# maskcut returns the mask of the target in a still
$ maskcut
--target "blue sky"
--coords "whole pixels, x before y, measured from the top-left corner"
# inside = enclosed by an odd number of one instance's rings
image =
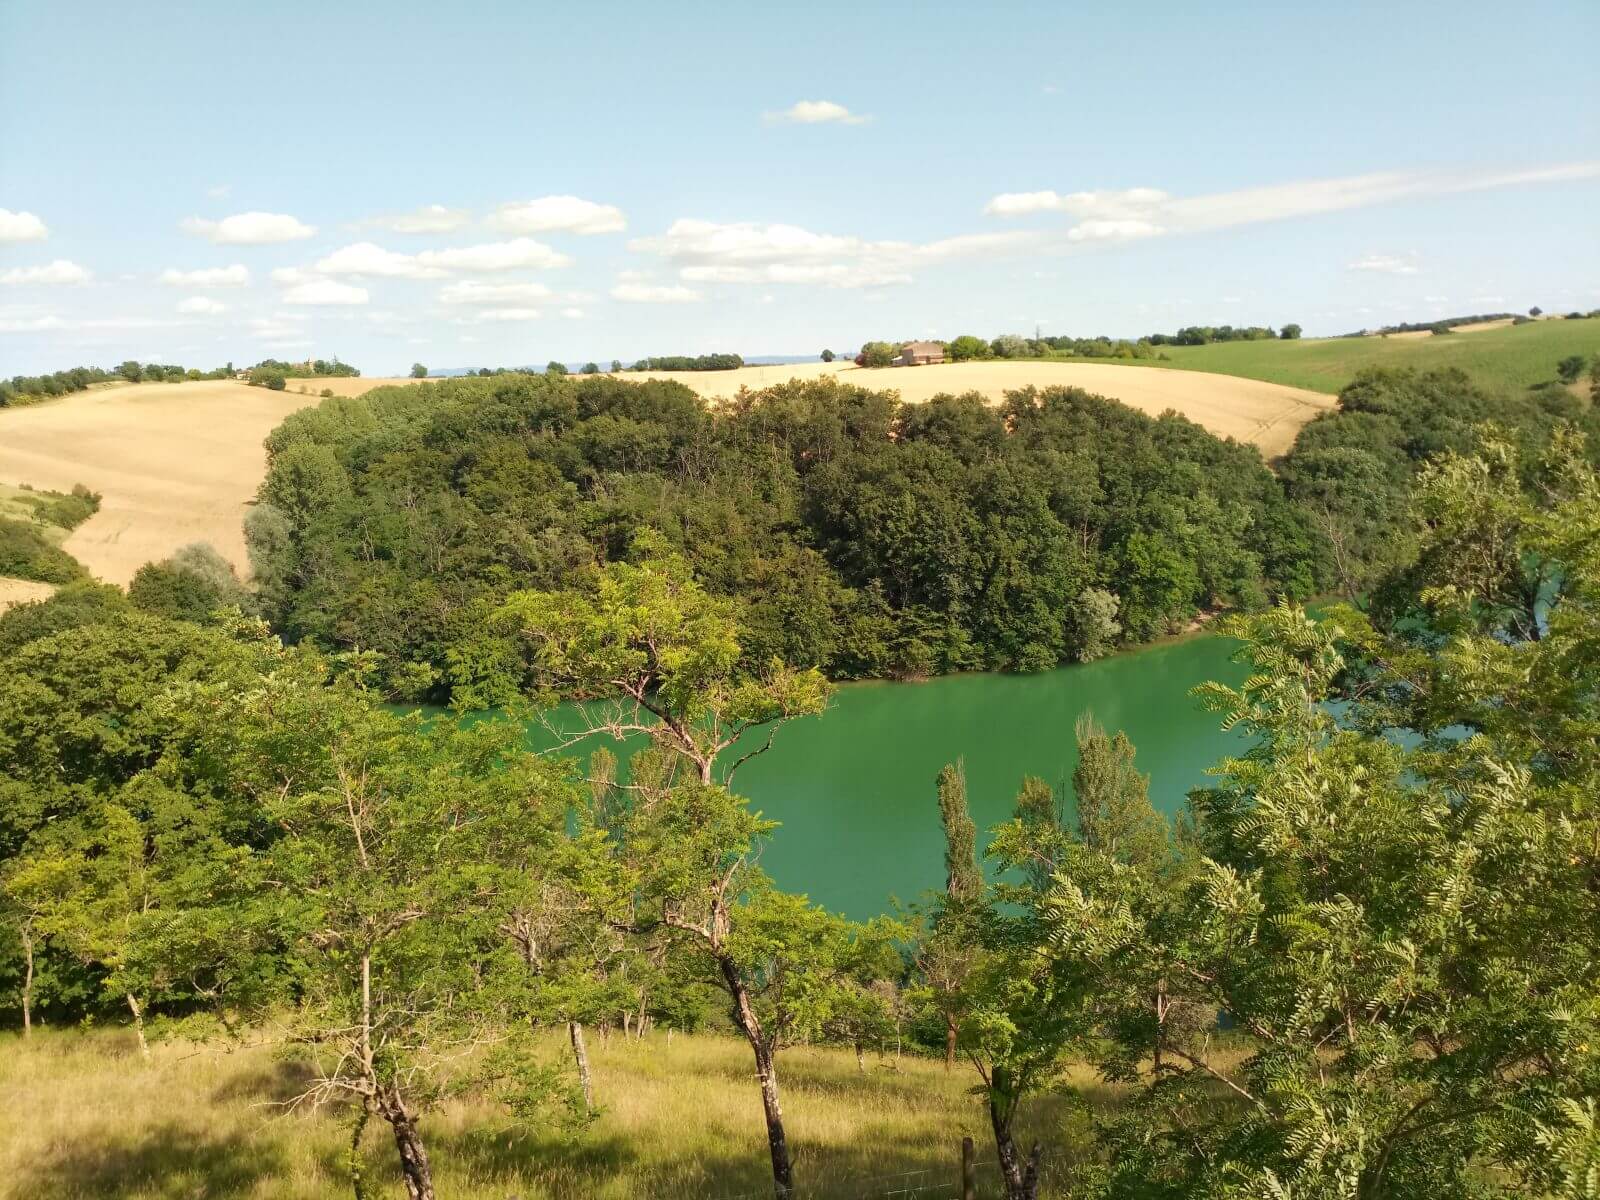
[[[1132,335],[1194,323],[1302,323],[1309,334],[1492,309],[1600,307],[1600,78],[1588,66],[1600,29],[1594,1],[1429,4],[851,5],[424,3],[119,3],[6,0],[0,7],[0,376],[131,357],[198,365],[337,354],[373,375],[401,370],[730,350],[754,355],[852,348],[864,340],[1014,331]]]

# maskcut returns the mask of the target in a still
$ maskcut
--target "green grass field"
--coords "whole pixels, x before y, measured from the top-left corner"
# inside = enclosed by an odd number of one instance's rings
[[[305,1200],[348,1196],[349,1111],[284,1111],[283,1102],[303,1087],[301,1068],[268,1045],[236,1050],[182,1043],[159,1044],[146,1067],[127,1031],[45,1030],[27,1040],[0,1035],[0,1196],[27,1200],[187,1200],[241,1197]],[[652,1034],[642,1042],[590,1033],[599,1119],[578,1135],[512,1132],[498,1108],[485,1099],[454,1098],[422,1120],[440,1196],[455,1200],[603,1200],[647,1196],[661,1200],[709,1200],[772,1195],[764,1129],[748,1046],[730,1037]],[[862,1072],[849,1051],[796,1047],[780,1058],[785,1115],[801,1196],[867,1199],[923,1186],[922,1195],[947,1195],[957,1178],[961,1136],[974,1136],[980,1163],[991,1163],[995,1152],[970,1068],[888,1053],[868,1055]],[[1048,1149],[1045,1196],[1066,1195],[1052,1182],[1086,1143],[1086,1117],[1058,1096],[1031,1102],[1023,1138],[1037,1136]],[[363,1142],[374,1198],[403,1194],[387,1127],[374,1119]],[[1112,1093],[1080,1075],[1090,1104],[1114,1103]],[[994,1167],[980,1170],[984,1197],[1000,1194]],[[552,1034],[547,1052],[560,1054],[565,1044]]]
[[[1138,361],[1131,365],[1156,365],[1246,377],[1334,394],[1362,368],[1370,366],[1414,367],[1423,370],[1457,366],[1485,387],[1520,390],[1556,378],[1556,362],[1575,353],[1590,358],[1600,353],[1600,319],[1571,320],[1554,319],[1490,330],[1425,337],[1374,337],[1233,342],[1191,347],[1162,347],[1170,362]]]

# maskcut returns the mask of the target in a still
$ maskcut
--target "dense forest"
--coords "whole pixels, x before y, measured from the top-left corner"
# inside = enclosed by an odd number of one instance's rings
[[[707,590],[665,537],[618,524],[632,558],[579,569],[552,586],[509,580],[483,618],[527,655],[526,702],[585,696],[592,729],[643,736],[627,771],[604,749],[583,765],[527,753],[514,722],[423,721],[379,702],[380,657],[286,645],[241,613],[200,623],[136,610],[117,588],[78,587],[0,616],[0,883],[6,940],[0,962],[23,1023],[121,1012],[144,1052],[167,1034],[233,1043],[268,1028],[290,1063],[279,1107],[331,1106],[350,1117],[349,1147],[324,1168],[372,1195],[373,1125],[387,1132],[386,1175],[423,1200],[470,1143],[437,1135],[463,1100],[504,1111],[507,1128],[602,1140],[584,1030],[611,1019],[724,1029],[743,1040],[755,1078],[727,1081],[761,1111],[776,1200],[795,1197],[809,1170],[807,1122],[782,1108],[785,1057],[801,1042],[857,1046],[891,1036],[970,1073],[1008,1200],[1051,1195],[1113,1200],[1194,1200],[1222,1196],[1444,1200],[1585,1196],[1600,1158],[1600,816],[1592,800],[1600,786],[1600,485],[1579,432],[1556,426],[1533,458],[1488,428],[1420,467],[1394,531],[1409,553],[1382,573],[1381,603],[1311,617],[1289,604],[1230,621],[1252,673],[1240,687],[1204,686],[1199,698],[1246,741],[1173,827],[1154,811],[1129,741],[1083,720],[1070,792],[1029,778],[981,857],[959,762],[929,782],[929,811],[944,825],[946,886],[899,917],[853,924],[775,887],[758,863],[773,827],[733,790],[735,770],[788,720],[823,708],[830,686],[815,669],[748,660],[740,604]],[[414,394],[428,434],[367,421],[367,461],[414,465],[469,415],[524,429],[530,404],[571,431],[583,402],[685,403],[673,389],[532,389],[520,381],[486,408]],[[331,442],[279,437],[308,508],[282,510],[286,541],[317,530],[323,495],[360,496]],[[1072,1095],[1085,1115],[1067,1151],[1061,1127],[1025,1139],[1025,1117],[1051,1092]],[[562,496],[561,466],[501,447],[495,487],[529,476]],[[583,444],[636,454],[651,443],[609,408]],[[538,1158],[557,1143],[506,1133],[506,1155]],[[529,1037],[560,1029],[572,1050],[555,1066]],[[825,465],[848,455],[847,439],[806,443]],[[359,409],[326,413],[328,428],[351,434]],[[864,421],[881,401],[835,395]],[[215,1171],[247,1146],[208,1150]]]
[[[1311,595],[1327,575],[1313,528],[1251,448],[1220,440],[1177,415],[1152,418],[1110,401],[1067,389],[1017,392],[998,408],[973,395],[913,405],[829,379],[779,386],[714,412],[678,383],[540,377],[458,380],[333,400],[289,418],[269,439],[271,467],[246,525],[265,613],[286,636],[328,649],[375,649],[392,661],[437,669],[424,694],[494,704],[523,687],[529,668],[524,651],[487,619],[510,586],[555,586],[583,568],[628,557],[646,529],[680,552],[711,591],[742,602],[746,659],[818,666],[831,678],[911,676],[981,668],[1036,670],[1177,630],[1201,611]]]

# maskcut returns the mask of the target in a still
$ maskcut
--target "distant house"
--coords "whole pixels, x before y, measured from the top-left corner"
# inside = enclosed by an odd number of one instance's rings
[[[931,364],[944,362],[946,358],[945,346],[937,342],[911,342],[902,346],[896,361],[897,365],[908,366]]]

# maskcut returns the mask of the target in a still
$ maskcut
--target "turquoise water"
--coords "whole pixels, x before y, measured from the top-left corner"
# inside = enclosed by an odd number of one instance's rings
[[[1079,714],[1090,711],[1109,731],[1124,730],[1137,748],[1137,764],[1150,778],[1151,799],[1167,814],[1179,812],[1189,790],[1206,782],[1205,770],[1241,744],[1187,694],[1204,680],[1242,681],[1246,670],[1229,659],[1236,642],[1205,635],[1033,675],[973,674],[915,683],[866,683],[841,686],[824,715],[792,722],[779,731],[772,750],[740,767],[733,786],[767,816],[782,823],[762,853],[762,864],[780,886],[859,919],[885,912],[895,898],[906,902],[943,883],[942,841],[934,782],[942,765],[963,759],[973,816],[981,831],[1006,820],[1024,776],[1036,775],[1059,787],[1069,781],[1076,759],[1073,730]],[[543,727],[531,726],[528,744],[541,749],[552,743]]]

